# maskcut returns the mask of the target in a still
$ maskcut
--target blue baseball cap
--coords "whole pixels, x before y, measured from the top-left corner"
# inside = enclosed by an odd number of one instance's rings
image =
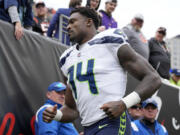
[[[178,76],[180,76],[180,69],[170,69],[170,73],[172,73]]]
[[[142,107],[144,108],[148,105],[151,104],[155,106],[157,109],[158,105],[157,107],[157,102],[152,98],[150,98],[146,100],[142,103]]]
[[[53,91],[53,90],[57,92],[59,92],[67,89],[66,88],[66,87],[63,83],[59,82],[53,82],[53,83],[49,85],[48,90],[49,91]]]

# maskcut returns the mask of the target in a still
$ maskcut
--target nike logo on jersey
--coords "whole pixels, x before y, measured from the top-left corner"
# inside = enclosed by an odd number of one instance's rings
[[[97,128],[101,129],[109,125],[107,124],[103,124],[105,125],[99,125],[99,127]]]

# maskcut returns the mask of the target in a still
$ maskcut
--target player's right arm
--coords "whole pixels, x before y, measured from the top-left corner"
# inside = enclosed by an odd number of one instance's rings
[[[49,123],[50,122],[53,120],[54,120],[66,123],[74,121],[79,116],[79,112],[77,111],[76,104],[73,97],[72,92],[69,86],[67,84],[67,87],[65,97],[65,103],[61,109],[59,110],[57,110],[57,105],[53,106],[55,107],[50,107],[46,108],[44,112],[43,113],[43,119],[44,121]],[[64,78],[64,82],[66,85],[66,81],[67,79],[65,76]]]
[[[64,77],[65,79],[64,78],[65,82],[64,82],[67,86],[67,88],[65,96],[65,104],[62,108],[61,110],[63,114],[63,116],[61,120],[61,122],[71,122],[75,120],[77,117],[78,119],[79,113],[77,109],[75,101],[72,94],[72,90],[70,88],[66,83],[67,78]]]

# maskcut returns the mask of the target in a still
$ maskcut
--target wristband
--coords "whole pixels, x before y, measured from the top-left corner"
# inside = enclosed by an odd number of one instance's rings
[[[127,109],[134,105],[138,104],[139,102],[140,104],[141,99],[138,93],[134,91],[134,92],[131,93],[125,97],[121,99],[124,103],[125,104]]]
[[[63,115],[62,111],[58,110],[57,111],[57,112],[54,118],[53,119],[53,120],[60,121]]]

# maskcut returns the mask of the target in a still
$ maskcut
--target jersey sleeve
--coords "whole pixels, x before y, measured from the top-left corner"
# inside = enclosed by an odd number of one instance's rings
[[[59,66],[64,76],[67,77],[67,73],[65,69],[65,65],[66,57],[65,56],[61,56],[59,60]]]
[[[126,35],[121,29],[114,29],[110,32],[108,33],[112,33],[110,35],[110,44],[106,47],[108,47],[110,51],[112,51],[113,54],[117,54],[119,48],[124,45],[129,45],[127,36]]]
[[[107,46],[110,51],[114,54],[117,54],[118,49],[122,46],[125,45],[129,45],[127,36],[126,36],[122,30],[118,29],[110,29],[108,30],[107,30],[98,34],[96,37],[96,38],[89,42],[90,45],[97,44],[99,44]]]
[[[62,63],[63,59],[62,55],[59,59],[59,67],[65,77],[67,77],[67,74],[66,76],[65,71]]]
[[[72,51],[72,48],[71,48],[67,50],[61,55],[61,56],[59,60],[59,66],[64,76],[67,77],[68,75],[68,70],[66,66],[66,64],[67,60],[70,55]]]

